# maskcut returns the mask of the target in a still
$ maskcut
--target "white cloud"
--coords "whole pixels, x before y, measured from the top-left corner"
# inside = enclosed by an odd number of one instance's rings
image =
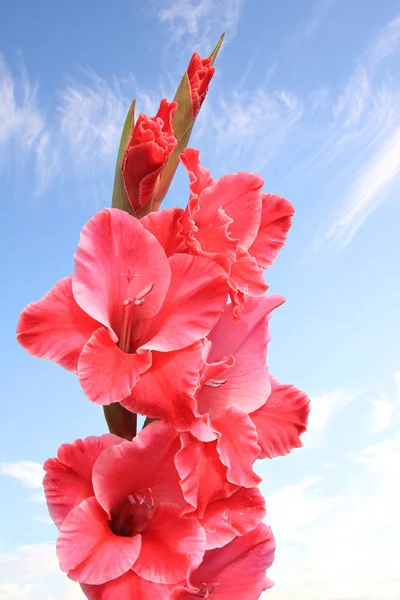
[[[78,584],[67,579],[66,575],[61,573],[56,555],[55,543],[44,543],[22,546],[6,554],[0,554],[0,600],[83,600],[84,596]]]
[[[0,53],[0,167],[4,170],[11,170],[11,166],[20,169],[30,152],[35,152],[39,149],[45,127],[45,118],[39,107],[37,86],[31,83],[25,68],[21,62],[17,77],[13,74],[6,64],[4,56]]]
[[[272,504],[267,519],[276,533],[278,547],[275,564],[269,573],[277,585],[264,596],[273,600],[336,600],[398,600],[400,585],[397,560],[400,550],[400,518],[398,510],[398,500],[400,489],[398,470],[400,455],[400,434],[378,444],[371,445],[360,452],[353,463],[342,457],[338,457],[337,469],[348,474],[348,483],[340,493],[333,496],[317,495],[315,489],[316,480],[307,480],[296,486],[290,485],[275,493],[267,504]]]
[[[371,433],[380,433],[386,430],[396,421],[397,421],[400,415],[400,402],[399,385],[400,373],[396,373],[394,374],[397,390],[396,398],[392,399],[388,398],[385,394],[381,394],[375,399],[371,401],[373,408]]]
[[[18,462],[4,462],[0,464],[0,474],[10,476],[20,481],[25,487],[34,488],[41,488],[44,475],[44,471],[41,464],[31,461],[20,461]]]
[[[176,43],[189,37],[191,41],[191,47],[196,47],[197,51],[206,53],[211,51],[220,35],[225,32],[229,40],[235,35],[239,20],[241,10],[244,0],[169,0],[162,2],[156,0],[155,4],[157,17],[161,23],[165,25]]]
[[[338,413],[346,408],[362,394],[364,390],[360,389],[352,389],[340,388],[324,394],[310,396],[311,404],[311,408],[307,430],[302,437],[305,450],[311,450],[323,444],[325,439],[325,433],[331,421]]]
[[[238,156],[252,164],[251,170],[261,171],[282,147],[293,128],[302,116],[303,108],[298,98],[293,94],[285,90],[279,90],[269,93],[261,88],[247,92],[234,91],[229,97],[225,95],[220,98],[218,106],[213,109],[209,109],[207,135],[214,140],[220,155],[228,157],[230,164]]]
[[[379,34],[357,60],[354,70],[333,108],[334,121],[329,132],[324,132],[325,139],[317,158],[323,168],[332,162],[345,188],[335,188],[336,196],[340,199],[329,216],[329,225],[325,225],[325,233],[319,235],[314,250],[320,252],[321,248],[328,248],[333,245],[340,250],[349,243],[366,220],[379,205],[392,193],[399,193],[400,186],[400,90],[395,73],[391,78],[391,69],[387,59],[400,52],[400,17],[389,23]]]

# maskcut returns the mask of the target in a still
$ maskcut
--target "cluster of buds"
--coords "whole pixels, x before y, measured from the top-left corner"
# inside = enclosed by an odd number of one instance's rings
[[[293,208],[285,199],[262,191],[263,181],[258,175],[243,172],[222,176],[217,182],[200,162],[198,150],[187,148],[191,130],[208,90],[221,40],[210,57],[203,59],[194,53],[173,102],[163,99],[154,119],[142,114],[134,121],[134,102],[126,119],[117,160],[112,206],[95,214],[82,229],[72,274],[59,281],[43,298],[25,307],[17,325],[18,342],[32,355],[53,360],[76,375],[88,400],[103,407],[110,433],[61,445],[55,458],[46,460],[44,486],[49,512],[59,531],[57,552],[61,568],[91,600],[187,600],[212,596],[221,600],[255,600],[273,584],[266,574],[274,559],[275,539],[265,522],[265,501],[258,487],[261,479],[253,470],[256,460],[284,455],[301,445],[300,436],[306,429],[310,402],[305,394],[293,386],[280,383],[271,374],[266,363],[270,313],[284,302],[282,296],[268,295],[263,272],[274,262],[290,227]],[[158,210],[180,161],[190,177],[187,207]],[[137,414],[146,416],[143,429],[137,434]]]

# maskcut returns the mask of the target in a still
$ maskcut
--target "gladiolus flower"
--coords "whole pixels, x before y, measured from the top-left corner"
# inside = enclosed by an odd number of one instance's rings
[[[263,270],[272,264],[285,241],[287,232],[290,227],[293,208],[289,202],[279,196],[262,193],[263,180],[257,175],[243,172],[224,176],[216,183],[208,170],[199,164],[199,151],[188,148],[181,154],[181,161],[188,172],[190,180],[190,196],[186,210],[169,209],[164,212],[169,214],[153,213],[145,217],[144,226],[155,235],[163,245],[167,253],[178,251],[206,257],[220,265],[227,273],[235,319],[239,318],[243,307],[245,294],[255,297],[263,295],[268,288],[264,280]],[[170,223],[170,237],[165,237],[165,228],[160,227],[161,222],[166,223],[168,219]]]
[[[157,178],[171,153],[176,145],[177,141],[174,135],[172,124],[172,117],[177,107],[177,102],[168,103],[164,98],[155,117],[150,118],[143,114],[140,114],[135,125],[130,139],[127,145],[123,159],[121,169],[127,195],[131,204],[136,211],[144,207],[151,200]]]
[[[75,274],[58,282],[42,299],[27,306],[21,315],[17,327],[19,343],[33,355],[50,359],[78,374],[83,390],[91,401],[104,405],[122,401],[129,396],[142,377],[143,389],[151,388],[156,395],[160,389],[158,403],[167,410],[184,387],[186,399],[198,387],[199,373],[202,366],[202,338],[207,335],[223,311],[226,300],[226,276],[222,269],[209,260],[184,254],[176,254],[168,259],[162,247],[137,219],[118,209],[105,209],[91,218],[82,231],[75,259]],[[179,382],[175,377],[177,364],[180,370]]]
[[[211,66],[213,62],[212,58],[201,58],[199,54],[196,51],[192,56],[187,71],[187,75],[189,80],[191,92],[192,102],[193,119],[195,119],[199,111],[207,93],[209,84],[215,72],[215,67]]]

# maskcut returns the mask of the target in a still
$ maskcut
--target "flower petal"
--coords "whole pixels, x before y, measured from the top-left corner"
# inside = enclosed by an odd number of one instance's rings
[[[239,246],[236,260],[233,264],[229,276],[229,284],[233,290],[243,291],[251,296],[261,296],[267,291],[268,287],[265,283],[263,269],[258,266],[256,259],[249,254],[250,253]]]
[[[262,208],[261,221],[257,236],[253,243],[249,249],[249,253],[254,256],[261,268],[266,269],[274,262],[279,251],[285,242],[287,233],[291,225],[291,218],[294,213],[293,207],[288,201],[281,197],[270,193],[266,194],[262,194]]]
[[[141,219],[142,224],[146,230],[153,234],[164,249],[167,257],[177,253],[186,251],[186,245],[184,237],[181,232],[182,227],[180,223],[184,211],[176,207],[161,210],[157,212],[153,212]]]
[[[152,582],[165,584],[178,582],[185,579],[189,567],[200,564],[205,550],[205,532],[196,518],[180,516],[180,507],[169,503],[161,503],[157,508],[147,527],[142,533],[142,546],[140,554],[132,569],[135,573]]]
[[[199,198],[199,209],[195,216],[195,222],[198,227],[208,227],[208,224],[217,210],[221,208],[232,220],[229,230],[230,237],[238,241],[241,246],[246,249],[251,245],[256,238],[260,225],[262,208],[261,191],[264,182],[258,175],[243,172],[222,176],[214,185],[203,190]]]
[[[260,449],[257,443],[257,431],[249,416],[242,410],[234,406],[233,405],[221,412],[212,419],[213,427],[222,434],[217,442],[217,448],[221,461],[227,468],[227,479],[233,483],[248,488],[252,487],[258,484],[262,480],[253,472],[252,467],[259,454]]]
[[[273,583],[266,579],[265,572],[272,564],[274,559],[275,543],[271,530],[262,522],[252,531],[235,539],[229,544],[223,547],[206,552],[202,564],[191,576],[191,583],[200,589],[205,581],[210,587],[214,584],[219,600],[257,600],[268,583],[270,588]],[[186,600],[186,596],[182,595],[176,599]]]
[[[57,544],[57,553],[62,571],[67,572],[69,577],[75,581],[92,584],[101,584],[116,578],[125,573],[130,569],[140,553],[141,545],[141,536],[125,537],[114,535],[110,529],[107,516],[94,497],[85,500],[71,511],[62,524]]]
[[[188,433],[182,433],[181,438],[181,447],[175,458],[175,464],[181,479],[180,483],[184,497],[189,506],[183,509],[182,514],[192,513],[202,518],[209,503],[215,500],[228,497],[238,488],[227,480],[226,468],[220,460],[216,447],[216,442],[201,442]]]
[[[152,334],[147,334],[147,339],[137,351],[156,350],[162,352],[177,350],[189,346],[208,334],[215,324],[223,311],[227,297],[227,289],[226,275],[220,267],[205,258],[181,254],[176,254],[168,259],[171,266],[171,283],[163,307],[154,319],[152,325]],[[144,332],[139,336],[144,340]]]
[[[20,315],[17,327],[17,341],[30,353],[39,358],[46,358],[56,362],[65,368],[76,373],[79,357],[83,347],[94,331],[99,327],[99,323],[86,314],[75,301],[72,291],[72,277],[67,277],[57,282],[43,298],[26,306]]]
[[[98,459],[93,470],[93,485],[96,497],[99,503],[109,515],[120,503],[126,497],[150,488],[155,503],[160,502],[172,502],[183,505],[183,499],[179,484],[179,478],[174,463],[174,458],[179,446],[179,438],[174,430],[161,422],[153,422],[140,432],[131,442],[127,441],[117,446],[111,447],[105,450]]]
[[[138,219],[119,209],[104,209],[92,217],[82,229],[78,248],[75,254],[75,269],[72,286],[76,301],[88,314],[115,333],[113,340],[117,341],[121,327],[124,300],[134,296],[153,283],[154,287],[153,291],[147,295],[143,306],[137,307],[141,318],[148,318],[156,314],[162,305],[170,282],[170,268],[164,251],[153,235],[146,231]]]
[[[275,379],[271,377],[271,393],[265,403],[256,411],[249,415],[257,429],[258,441],[261,451],[259,458],[271,458],[285,455],[295,448],[301,447],[302,443],[299,437],[306,429],[309,411],[309,399],[306,394],[293,386],[281,384]]]
[[[198,398],[198,408],[201,413],[215,414],[229,406],[237,406],[249,413],[262,406],[270,392],[270,381],[266,364],[266,346],[269,340],[268,323],[268,316],[271,311],[284,302],[282,297],[274,295],[262,297],[258,299],[246,298],[241,320],[236,323],[229,305],[208,337],[212,344],[207,360],[207,364],[218,363],[231,353],[234,358],[234,364],[228,368],[222,369],[220,373],[214,373],[213,378],[227,382],[215,388],[205,385],[201,388]]]
[[[92,480],[92,473],[93,465],[104,449],[112,445],[116,445],[124,441],[123,439],[111,434],[106,434],[99,437],[91,436],[83,440],[79,439],[70,444],[66,443],[60,446],[57,453],[57,458],[48,459],[44,465],[45,475],[43,483],[49,513],[58,528],[59,528],[70,511],[84,500],[94,495]]]
[[[104,327],[100,327],[92,336],[83,348],[78,365],[78,374],[83,391],[88,397],[90,401],[103,405],[108,405],[122,400],[131,394],[133,388],[139,379],[140,374],[146,371],[150,368],[152,362],[151,353],[138,355],[124,352],[118,348],[111,338],[109,333]]]
[[[101,585],[94,585],[82,584],[81,586],[83,591],[90,600],[173,600],[172,592],[176,585],[165,585],[152,583],[140,577],[131,571],[129,571],[118,578]]]
[[[184,349],[173,352],[152,352],[152,368],[142,375],[133,390],[130,396],[123,401],[122,405],[132,411],[153,418],[158,418],[168,423],[178,430],[188,430],[195,420],[197,413],[197,404],[195,398],[199,385],[200,374],[203,364],[202,354],[203,343],[199,341]]]
[[[221,547],[232,541],[235,537],[243,535],[257,526],[265,517],[266,513],[264,499],[258,488],[255,487],[250,489],[241,488],[228,498],[218,500],[208,504],[203,517],[200,522],[206,533],[206,550]]]

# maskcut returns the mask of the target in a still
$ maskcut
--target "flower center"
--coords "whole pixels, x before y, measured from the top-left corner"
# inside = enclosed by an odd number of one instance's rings
[[[130,495],[125,498],[109,522],[109,526],[112,532],[116,535],[124,537],[132,537],[143,532],[154,515],[154,501],[150,488],[135,495]]]
[[[191,596],[201,598],[208,598],[215,590],[215,589],[219,584],[217,583],[207,584],[203,582],[201,586],[201,588],[198,592],[194,594],[190,594]]]
[[[131,273],[131,268],[128,266],[128,273],[122,273],[121,276],[126,278],[127,282],[127,296],[123,301],[122,318],[120,332],[119,346],[122,351],[129,353],[135,352],[132,346],[132,326],[134,321],[135,307],[139,307],[144,304],[146,296],[152,291],[154,284],[152,283],[148,284],[143,290],[130,295],[129,290],[131,286],[131,282],[140,275]]]

